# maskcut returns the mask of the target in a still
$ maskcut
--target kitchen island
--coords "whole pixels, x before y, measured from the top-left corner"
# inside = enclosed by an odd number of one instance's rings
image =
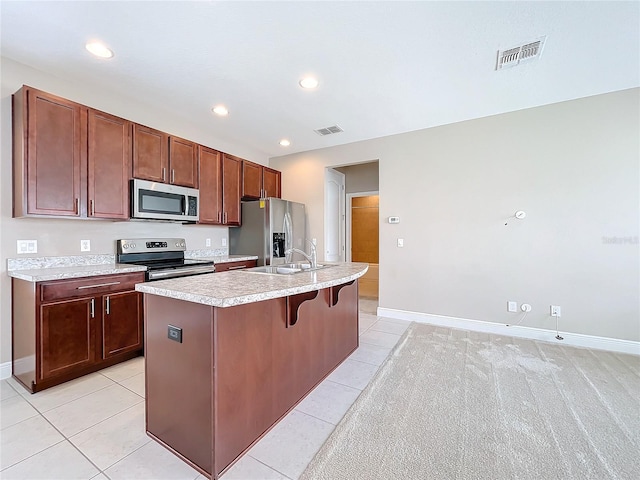
[[[358,278],[367,272],[368,264],[344,262],[319,270],[288,275],[261,274],[245,270],[210,274],[138,284],[136,290],[144,293],[146,378],[146,428],[149,435],[208,477],[217,478],[294,407],[318,384],[358,347]]]

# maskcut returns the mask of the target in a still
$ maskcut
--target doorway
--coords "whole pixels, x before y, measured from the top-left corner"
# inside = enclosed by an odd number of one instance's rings
[[[359,295],[363,297],[377,298],[379,289],[379,197],[378,192],[362,192],[347,195],[347,229],[348,261],[369,263],[369,269],[359,282]]]

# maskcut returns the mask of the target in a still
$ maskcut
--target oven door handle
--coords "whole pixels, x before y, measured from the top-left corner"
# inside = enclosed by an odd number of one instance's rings
[[[204,266],[189,268],[183,268],[164,271],[152,271],[148,272],[148,280],[155,280],[165,278],[179,277],[186,276],[194,274],[203,273],[215,273],[215,265],[207,265],[209,266]]]
[[[183,195],[182,198],[182,211],[183,215],[187,215],[187,206],[188,204],[186,195]]]

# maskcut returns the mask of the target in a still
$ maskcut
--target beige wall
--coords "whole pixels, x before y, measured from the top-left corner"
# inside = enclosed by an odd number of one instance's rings
[[[561,329],[568,332],[640,341],[639,310],[639,134],[639,88],[612,93],[383,138],[271,159],[270,165],[297,181],[283,183],[283,197],[308,204],[310,230],[321,243],[323,236],[323,177],[325,168],[379,159],[380,227],[380,307],[501,323],[514,323],[521,315],[506,313],[507,300],[530,303],[534,308],[522,325],[553,330],[556,321],[548,314],[550,304],[562,306]],[[520,208],[528,213],[525,220],[508,219]],[[400,216],[400,224],[392,225],[385,221],[390,216]],[[404,249],[396,246],[397,238],[404,238]]]
[[[379,182],[379,162],[375,161],[361,164],[344,167],[341,167],[334,169],[346,175],[345,176],[345,193],[374,192],[378,190]]]
[[[6,259],[18,257],[16,249],[16,239],[34,239],[38,241],[38,256],[80,255],[80,239],[91,240],[91,254],[115,254],[115,239],[156,236],[161,237],[185,237],[189,249],[205,249],[205,238],[211,238],[213,248],[221,248],[222,239],[228,236],[228,228],[204,226],[184,226],[179,224],[148,222],[116,222],[95,220],[81,220],[12,218],[11,94],[18,90],[23,83],[133,121],[147,125],[262,164],[268,164],[266,156],[212,136],[207,127],[190,124],[182,118],[153,106],[145,105],[131,98],[126,98],[86,85],[78,84],[55,77],[2,57],[1,61],[0,116],[0,287],[0,363],[10,362],[11,358],[11,299],[10,280],[6,273]]]

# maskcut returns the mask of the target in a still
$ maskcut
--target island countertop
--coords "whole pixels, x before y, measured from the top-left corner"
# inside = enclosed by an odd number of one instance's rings
[[[368,263],[350,263],[328,264],[329,267],[311,272],[302,272],[289,275],[276,275],[256,273],[244,270],[199,275],[137,284],[135,289],[143,293],[173,298],[216,307],[228,307],[293,295],[326,288],[355,280],[365,274],[368,269]]]

